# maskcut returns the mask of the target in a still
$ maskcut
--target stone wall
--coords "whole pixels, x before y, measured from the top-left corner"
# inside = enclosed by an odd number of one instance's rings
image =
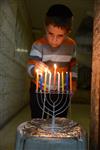
[[[91,119],[90,128],[91,126],[90,135],[90,150],[99,150],[100,148],[100,0],[95,0],[95,7],[94,20],[93,37],[93,49],[92,66],[92,80],[91,97]]]
[[[29,18],[27,14],[27,8],[25,4],[24,0],[0,0],[0,127],[4,125],[5,121],[6,122],[27,104],[29,99],[29,87],[28,85],[29,81],[28,76],[26,70],[26,63],[28,54],[27,52],[30,48],[30,46],[32,42],[31,28],[31,24]]]

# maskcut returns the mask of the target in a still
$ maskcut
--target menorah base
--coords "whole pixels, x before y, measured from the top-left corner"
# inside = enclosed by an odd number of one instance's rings
[[[66,146],[67,148],[67,150],[87,150],[87,144],[86,133],[84,129],[76,122],[72,121],[74,120],[69,120],[65,118],[56,118],[56,125],[53,131],[55,132],[52,132],[51,123],[51,119],[45,120],[47,119],[34,119],[30,121],[25,122],[18,126],[17,130],[16,149],[17,150],[34,150],[32,149],[38,150],[42,150],[46,149],[51,150],[62,150],[60,149],[66,150]]]

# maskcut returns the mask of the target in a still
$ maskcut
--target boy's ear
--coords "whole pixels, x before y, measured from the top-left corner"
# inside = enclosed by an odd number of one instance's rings
[[[72,33],[71,32],[71,29],[69,29],[68,34]]]

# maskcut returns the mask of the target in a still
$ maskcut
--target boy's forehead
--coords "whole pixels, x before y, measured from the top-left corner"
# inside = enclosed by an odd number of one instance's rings
[[[54,31],[58,31],[65,32],[66,30],[66,29],[59,26],[58,26],[51,24],[46,27],[48,31],[49,30]]]
[[[61,27],[52,25],[48,25],[46,29],[46,31],[50,33],[55,34],[65,35],[67,33],[66,29]]]

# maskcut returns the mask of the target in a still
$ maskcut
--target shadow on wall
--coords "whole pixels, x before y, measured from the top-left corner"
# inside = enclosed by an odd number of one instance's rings
[[[79,71],[78,76],[78,87],[79,89],[90,90],[91,88],[91,68],[87,67],[88,66],[79,65],[79,69],[78,73]]]
[[[90,104],[90,99],[91,83],[91,74],[92,58],[92,43],[93,31],[92,33],[93,27],[93,17],[89,16],[86,16],[83,20],[78,29],[76,34],[77,48],[77,52],[78,68],[78,90],[74,95],[72,99],[72,102],[83,103]]]

